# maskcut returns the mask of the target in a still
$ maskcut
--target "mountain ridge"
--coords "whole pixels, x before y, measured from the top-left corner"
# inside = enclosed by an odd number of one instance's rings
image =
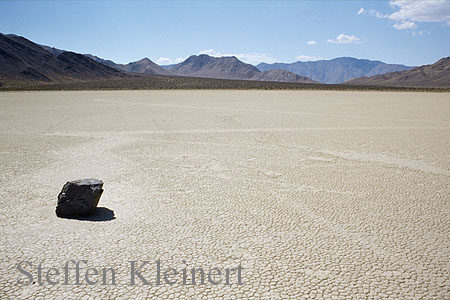
[[[306,62],[299,61],[292,63],[277,63],[271,64],[261,63],[256,66],[260,71],[267,71],[273,69],[282,69],[299,75],[308,77],[316,81],[323,83],[335,84],[342,83],[351,79],[366,76],[370,76],[388,73],[398,71],[408,70],[414,67],[397,64],[388,64],[380,61],[364,59],[360,59],[351,57],[340,57],[329,60],[310,61]]]
[[[107,66],[80,54],[68,51],[63,51],[57,55],[55,55],[29,40],[21,36],[0,34],[0,81],[17,82],[60,82],[74,80],[82,80],[112,78],[126,77],[130,75]]]
[[[252,80],[261,81],[293,82],[318,83],[304,76],[302,76],[283,70],[272,70],[265,72],[260,71],[253,65],[244,63],[234,56],[226,57],[214,57],[204,54],[191,56],[181,63],[172,65],[165,68],[156,64],[147,57],[127,64],[118,64],[110,60],[106,60],[90,54],[82,54],[100,63],[104,64],[121,71],[158,75],[171,75],[193,77],[198,77],[224,79]],[[39,45],[56,56],[65,51],[44,45]]]
[[[254,80],[259,81],[301,82],[308,83],[317,83],[306,77],[297,75],[284,70],[273,70],[270,72],[265,72],[261,71],[253,65],[242,62],[234,56],[214,57],[204,54],[192,55],[182,62],[167,68],[170,73],[181,76],[198,77],[224,79]]]
[[[418,87],[450,87],[450,57],[446,57],[441,59],[435,63],[414,68],[409,70],[389,73],[385,74],[368,77],[363,77],[347,81],[345,84],[354,85],[364,85],[387,86]]]
[[[0,86],[13,82],[20,83],[42,83],[118,79],[126,77],[136,77],[140,74],[189,77],[232,80],[261,81],[305,83],[319,83],[306,76],[300,75],[282,68],[292,69],[299,65],[303,67],[307,64],[316,64],[317,69],[322,72],[322,76],[330,76],[336,78],[343,78],[349,74],[369,74],[384,73],[372,76],[365,76],[354,79],[346,80],[342,85],[353,85],[405,87],[439,87],[450,88],[450,57],[444,58],[433,64],[414,68],[402,65],[386,64],[380,61],[374,61],[349,57],[342,57],[327,61],[309,62],[298,62],[291,64],[258,64],[259,68],[253,65],[242,62],[236,56],[220,57],[213,57],[205,54],[189,56],[185,61],[174,65],[161,67],[148,58],[144,58],[127,64],[120,64],[89,54],[80,54],[51,47],[37,44],[23,37],[17,35],[0,33]],[[340,68],[328,70],[329,64],[340,63]],[[389,70],[398,68],[407,70],[385,73]],[[347,75],[343,73],[342,68],[346,69]],[[281,69],[272,69],[280,65]],[[268,69],[266,72],[260,69]]]
[[[174,74],[184,76],[229,79],[236,79],[251,78],[260,72],[255,66],[241,62],[234,56],[217,58],[204,54],[200,55],[192,55],[186,59],[186,60],[171,67],[168,70]]]
[[[155,63],[148,58],[146,57],[137,61],[128,63],[129,64],[115,64],[116,67],[124,71],[129,72],[143,73],[147,74],[164,75],[170,75],[170,72]]]

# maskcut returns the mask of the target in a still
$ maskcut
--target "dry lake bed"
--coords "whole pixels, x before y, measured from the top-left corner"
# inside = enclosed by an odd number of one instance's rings
[[[450,93],[300,91],[80,91],[76,92],[0,92],[0,299],[450,299]],[[104,192],[99,204],[101,214],[88,220],[62,219],[55,216],[57,196],[65,182],[82,178],[97,178],[104,181]],[[190,281],[193,267],[197,281],[195,285]]]

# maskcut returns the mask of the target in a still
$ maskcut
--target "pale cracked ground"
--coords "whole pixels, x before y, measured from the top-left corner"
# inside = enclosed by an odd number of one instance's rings
[[[22,92],[0,93],[0,262],[0,299],[414,299],[450,299],[450,97],[448,93],[280,91],[85,91],[81,92]],[[242,263],[244,285],[167,286],[129,286],[129,260],[162,260],[163,265],[181,268],[183,258],[189,267],[232,267]],[[62,269],[68,259],[87,260],[90,267],[115,267],[117,286],[87,285],[18,285],[17,280],[27,280],[15,267],[21,261]],[[59,219],[53,214],[57,196],[65,181],[89,177],[101,178],[105,183],[99,206],[114,210],[116,219],[102,222]]]

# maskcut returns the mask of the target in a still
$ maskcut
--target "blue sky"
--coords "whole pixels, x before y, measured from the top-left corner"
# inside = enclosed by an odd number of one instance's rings
[[[146,57],[161,64],[178,62],[193,54],[205,53],[216,56],[233,55],[249,63],[270,62],[293,62],[299,60],[329,59],[344,56],[379,60],[389,63],[399,63],[409,65],[429,64],[450,55],[450,1],[420,1],[404,0],[382,1],[134,1],[0,1],[0,32],[21,35],[35,42],[81,53],[89,53],[120,63],[126,63]]]

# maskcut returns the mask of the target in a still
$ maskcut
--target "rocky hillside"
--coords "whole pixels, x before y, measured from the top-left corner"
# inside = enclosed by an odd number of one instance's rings
[[[396,72],[380,75],[369,77],[365,77],[351,80],[346,82],[346,84],[359,85],[371,85],[403,87],[450,87],[450,57],[440,59],[440,60],[436,63],[419,67],[406,71]]]
[[[83,80],[126,77],[130,75],[95,61],[83,55],[72,52],[63,51],[58,54],[54,54],[44,49],[39,45],[32,42],[20,36],[0,34],[0,84],[7,82],[37,81],[38,82],[61,82],[73,80]]]
[[[261,72],[255,75],[251,80],[264,81],[286,82],[293,82],[314,83],[318,83],[314,81],[307,77],[298,75],[284,70],[271,70],[269,71]]]

